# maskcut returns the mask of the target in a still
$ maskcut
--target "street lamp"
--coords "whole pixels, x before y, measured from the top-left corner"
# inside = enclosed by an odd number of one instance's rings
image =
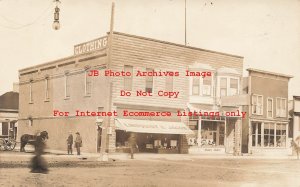
[[[58,8],[58,4],[61,2],[59,0],[55,0],[56,4],[54,15],[54,21],[52,26],[54,30],[56,30],[60,29],[59,17],[59,13],[60,9]]]

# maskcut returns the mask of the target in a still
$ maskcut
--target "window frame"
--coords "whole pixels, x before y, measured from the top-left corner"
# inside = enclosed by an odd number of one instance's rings
[[[64,76],[65,81],[64,79],[65,85],[64,86],[65,90],[64,88],[65,92],[65,99],[69,99],[70,97],[70,84],[69,86],[70,82],[69,84],[70,79],[69,81],[70,77],[68,76],[70,76],[67,72]]]
[[[274,103],[273,98],[267,97],[267,108],[266,107],[267,111],[266,110],[267,113],[267,118],[273,118],[274,116]],[[270,117],[269,114],[269,102],[268,101],[271,100],[272,108],[271,106],[271,111],[272,115]]]
[[[288,132],[288,124],[286,123],[279,123],[268,121],[262,122],[264,121],[252,121],[251,124],[251,135],[252,139],[251,146],[256,148],[260,148],[285,149],[289,146],[287,144]],[[285,139],[284,146],[277,146],[277,137],[281,137],[284,141]],[[269,145],[271,141],[270,142],[270,137],[273,136],[274,145],[272,146]],[[279,134],[277,134],[277,126],[280,125],[281,125],[281,130],[280,128],[281,133]],[[261,137],[261,146],[257,146],[258,144],[258,136],[260,135]],[[261,124],[261,133],[259,135],[258,133],[258,124]],[[270,129],[271,130],[270,126],[272,123],[274,131],[275,132],[271,133]],[[265,146],[265,136],[268,136],[267,141],[267,146]],[[253,145],[253,137],[254,135],[256,139],[255,140],[255,145]],[[253,130],[253,125],[254,123],[256,127],[255,132]],[[267,133],[265,133],[265,128],[267,130],[268,128],[269,132]],[[283,135],[282,131],[285,131],[285,134]]]
[[[224,96],[221,95],[221,79],[226,79],[226,93],[225,98],[227,96],[232,96],[239,95],[240,93],[240,83],[241,81],[239,76],[232,76],[220,75],[222,76],[218,76],[217,81],[218,79],[217,84],[217,96],[220,97],[224,97]],[[231,94],[231,88],[230,83],[231,85],[231,79],[233,79],[237,80],[237,90],[236,94]]]
[[[33,104],[34,100],[33,102],[33,81],[32,78],[29,82],[29,104]]]
[[[264,107],[264,103],[263,100],[264,102],[263,95],[256,94],[252,94],[251,99],[252,114],[254,115],[258,115],[262,116],[264,112],[263,111]],[[256,112],[258,111],[257,108],[255,114],[254,112],[254,105],[255,107],[255,109],[257,105],[258,107],[258,97],[259,97],[263,98],[261,100],[261,111],[260,109],[261,113],[260,114]],[[253,100],[253,97],[256,97],[257,99],[256,98],[257,104],[255,106]]]
[[[49,77],[46,77],[45,80],[45,101],[49,101],[50,100],[49,89]]]
[[[86,69],[85,72],[85,96],[88,97],[92,95],[92,78],[93,77],[89,76],[89,69]]]
[[[254,147],[264,147],[264,139],[263,135],[264,137],[263,129],[264,127],[262,122],[252,122],[251,125],[251,131],[252,135],[251,133],[252,139],[251,146]],[[255,144],[254,146],[253,144],[253,135],[255,138],[254,142]],[[260,146],[258,146],[259,140],[259,135],[260,137]],[[253,128],[253,124],[255,127],[255,133],[253,129]],[[260,127],[260,134],[259,131],[259,125]]]
[[[287,116],[287,99],[282,97],[276,97],[276,117],[281,117],[286,118]],[[284,111],[283,109],[279,109],[278,111],[278,107],[279,105],[278,101],[279,99],[281,104],[283,103],[281,103],[284,99]],[[281,107],[283,106],[282,104]]]
[[[193,77],[191,78],[192,82],[192,95],[195,96],[199,96],[200,94],[200,77]],[[197,80],[198,83],[193,83],[197,81],[194,80]]]
[[[165,91],[173,91],[174,89],[174,76],[166,76],[165,79]],[[166,71],[169,72],[171,71]]]
[[[214,80],[214,72],[211,72],[211,76],[207,76],[207,77],[211,77],[211,84],[209,85],[204,85],[204,80],[205,78],[197,76],[194,76],[190,77],[190,86],[191,84],[190,90],[191,94],[189,95],[194,96],[209,97],[213,97]],[[210,88],[210,94],[204,94],[204,86],[209,86]],[[198,83],[194,84],[194,83],[197,78]],[[194,91],[197,86],[197,93],[195,92]]]
[[[214,79],[213,74],[210,76],[206,76],[209,77],[210,77],[210,85],[204,85],[204,81],[206,77],[200,77],[200,92],[201,96],[208,97],[212,97],[213,95],[213,91],[212,93],[213,89],[213,81]],[[209,90],[210,94],[204,94],[204,89],[205,87],[203,86],[209,86],[210,92]]]
[[[145,76],[145,91],[151,93],[153,93],[154,89],[154,77],[152,76]],[[148,67],[147,69],[146,67],[146,72],[149,72],[149,70],[152,71],[154,71],[154,68],[152,68]],[[151,87],[147,87],[149,82],[151,82]],[[148,90],[151,89],[150,91]],[[149,81],[150,80],[152,81]]]
[[[125,73],[125,67],[130,67],[131,69],[131,76],[124,76],[123,82],[124,80],[123,89],[126,91],[132,91],[133,85],[133,75],[132,77],[133,73],[133,66],[131,65],[125,65],[124,64],[123,69]],[[130,86],[126,86],[127,81],[131,82],[130,83]],[[130,89],[127,89],[128,88]]]

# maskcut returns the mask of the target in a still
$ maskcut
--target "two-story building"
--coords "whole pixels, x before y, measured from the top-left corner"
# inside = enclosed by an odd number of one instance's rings
[[[54,61],[19,70],[20,82],[20,105],[19,134],[28,133],[36,133],[43,130],[47,130],[49,134],[48,147],[53,150],[65,150],[69,130],[73,133],[80,132],[83,139],[83,152],[95,152],[101,150],[102,128],[108,127],[107,147],[110,152],[128,150],[128,139],[131,133],[135,133],[137,146],[141,152],[174,153],[188,153],[193,138],[197,140],[197,145],[215,146],[224,147],[233,134],[229,127],[226,131],[225,113],[237,108],[223,108],[218,104],[221,96],[239,94],[241,87],[241,78],[243,63],[243,58],[238,56],[142,37],[117,32],[113,32],[104,37],[74,46],[74,55]],[[219,116],[210,116],[208,112],[222,112]],[[237,124],[235,118],[230,124]],[[190,116],[189,112],[197,114]],[[194,132],[198,136],[193,136]]]
[[[242,111],[239,105],[235,105],[235,100],[227,99],[231,97],[236,97],[240,95],[242,91],[242,57],[236,56],[233,63],[228,64],[224,61],[221,67],[213,66],[209,64],[196,63],[188,67],[192,70],[207,71],[212,72],[212,76],[201,78],[194,77],[190,78],[190,83],[189,110],[196,110],[204,112],[210,112],[209,116],[196,117],[192,116],[189,120],[189,127],[196,133],[190,136],[189,141],[190,149],[190,153],[229,153],[240,154],[240,133],[241,119],[243,118]]]
[[[281,154],[286,155],[290,154],[291,149],[290,148],[288,132],[289,132],[288,107],[288,84],[289,80],[292,76],[255,69],[247,69],[249,76],[247,77],[246,90],[250,100],[249,105],[244,107],[244,110],[248,112],[247,118],[243,119],[242,136],[242,153],[259,154]]]

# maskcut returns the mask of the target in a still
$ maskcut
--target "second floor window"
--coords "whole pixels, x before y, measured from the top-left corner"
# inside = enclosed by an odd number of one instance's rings
[[[237,95],[238,93],[238,79],[234,78],[230,78],[230,86],[229,95]]]
[[[29,103],[33,103],[33,81],[31,80],[29,84]]]
[[[198,77],[193,77],[192,82],[192,95],[199,95],[200,85],[200,78]]]
[[[92,82],[91,79],[92,77],[88,75],[89,73],[89,71],[85,71],[85,95],[87,96],[91,95]]]
[[[70,84],[69,75],[66,74],[65,77],[65,98],[69,98],[70,96]]]
[[[124,78],[124,90],[129,91],[133,90],[132,89],[132,86],[133,78],[131,75],[130,77],[126,76]],[[124,68],[124,72],[130,72],[132,76],[133,73],[133,66],[125,65]]]
[[[212,84],[212,77],[210,76],[206,76],[208,77],[203,78],[203,82],[202,95],[205,96],[211,96],[211,94],[212,88],[211,90]]]
[[[273,116],[273,99],[272,98],[268,98],[267,101],[267,116],[268,118],[272,118]]]
[[[263,96],[259,95],[252,95],[252,114],[261,115],[263,114]]]
[[[287,110],[286,109],[286,99],[284,98],[276,98],[276,117],[286,117]]]
[[[227,96],[227,78],[221,78],[220,81],[220,96]]]
[[[173,91],[173,87],[174,77],[172,76],[166,76],[166,91]]]
[[[222,76],[220,77],[219,78],[219,89],[217,95],[219,94],[220,97],[225,96],[233,96],[239,94],[239,82],[240,82],[238,77],[226,76]]]
[[[48,101],[50,99],[49,92],[49,78],[46,78],[45,81],[45,101]]]
[[[145,91],[148,92],[152,93],[153,91],[153,76],[146,76],[146,86]],[[146,68],[147,73],[148,72],[152,72],[154,70],[151,68]]]
[[[213,75],[211,76],[201,77],[195,76],[191,78],[191,95],[198,96],[205,96],[205,97],[209,96],[209,97],[214,95],[212,94],[213,88]]]

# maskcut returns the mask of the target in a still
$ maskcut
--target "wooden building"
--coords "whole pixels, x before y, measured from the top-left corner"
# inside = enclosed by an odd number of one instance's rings
[[[244,107],[244,110],[248,113],[247,117],[243,121],[243,127],[242,152],[245,153],[260,155],[268,154],[275,155],[286,155],[291,154],[289,137],[288,100],[288,84],[289,80],[293,76],[250,68],[248,69],[249,75],[247,79],[247,91],[250,101],[249,105]]]
[[[104,37],[74,46],[74,55],[65,58],[23,69],[19,71],[20,81],[20,103],[19,134],[28,133],[36,133],[46,129],[49,133],[48,148],[54,150],[66,150],[66,141],[69,131],[80,132],[83,139],[83,152],[98,152],[101,147],[102,128],[108,127],[107,146],[109,152],[119,151],[123,152],[128,150],[128,139],[131,133],[135,133],[137,146],[140,152],[177,153],[199,152],[198,148],[203,146],[200,142],[214,141],[209,147],[217,146],[223,150],[226,146],[231,154],[234,146],[235,126],[240,122],[240,118],[226,118],[226,111],[237,111],[237,107],[221,105],[222,97],[241,94],[243,58],[238,56],[142,37],[117,32],[113,32]],[[212,119],[208,116],[198,118],[198,125],[193,122],[194,118],[187,115],[177,115],[189,111],[204,112],[213,111],[222,113],[220,117]],[[210,72],[212,76],[186,76],[187,71]],[[137,76],[138,72],[145,72],[148,76]],[[204,138],[204,134],[213,134],[211,138]],[[173,76],[163,76],[171,72],[175,72]],[[226,119],[230,127],[225,130]],[[149,76],[155,72],[162,75]],[[196,139],[196,145],[189,142]],[[128,73],[122,77],[122,72]],[[214,130],[209,130],[212,124]],[[170,93],[175,93],[171,97]]]

